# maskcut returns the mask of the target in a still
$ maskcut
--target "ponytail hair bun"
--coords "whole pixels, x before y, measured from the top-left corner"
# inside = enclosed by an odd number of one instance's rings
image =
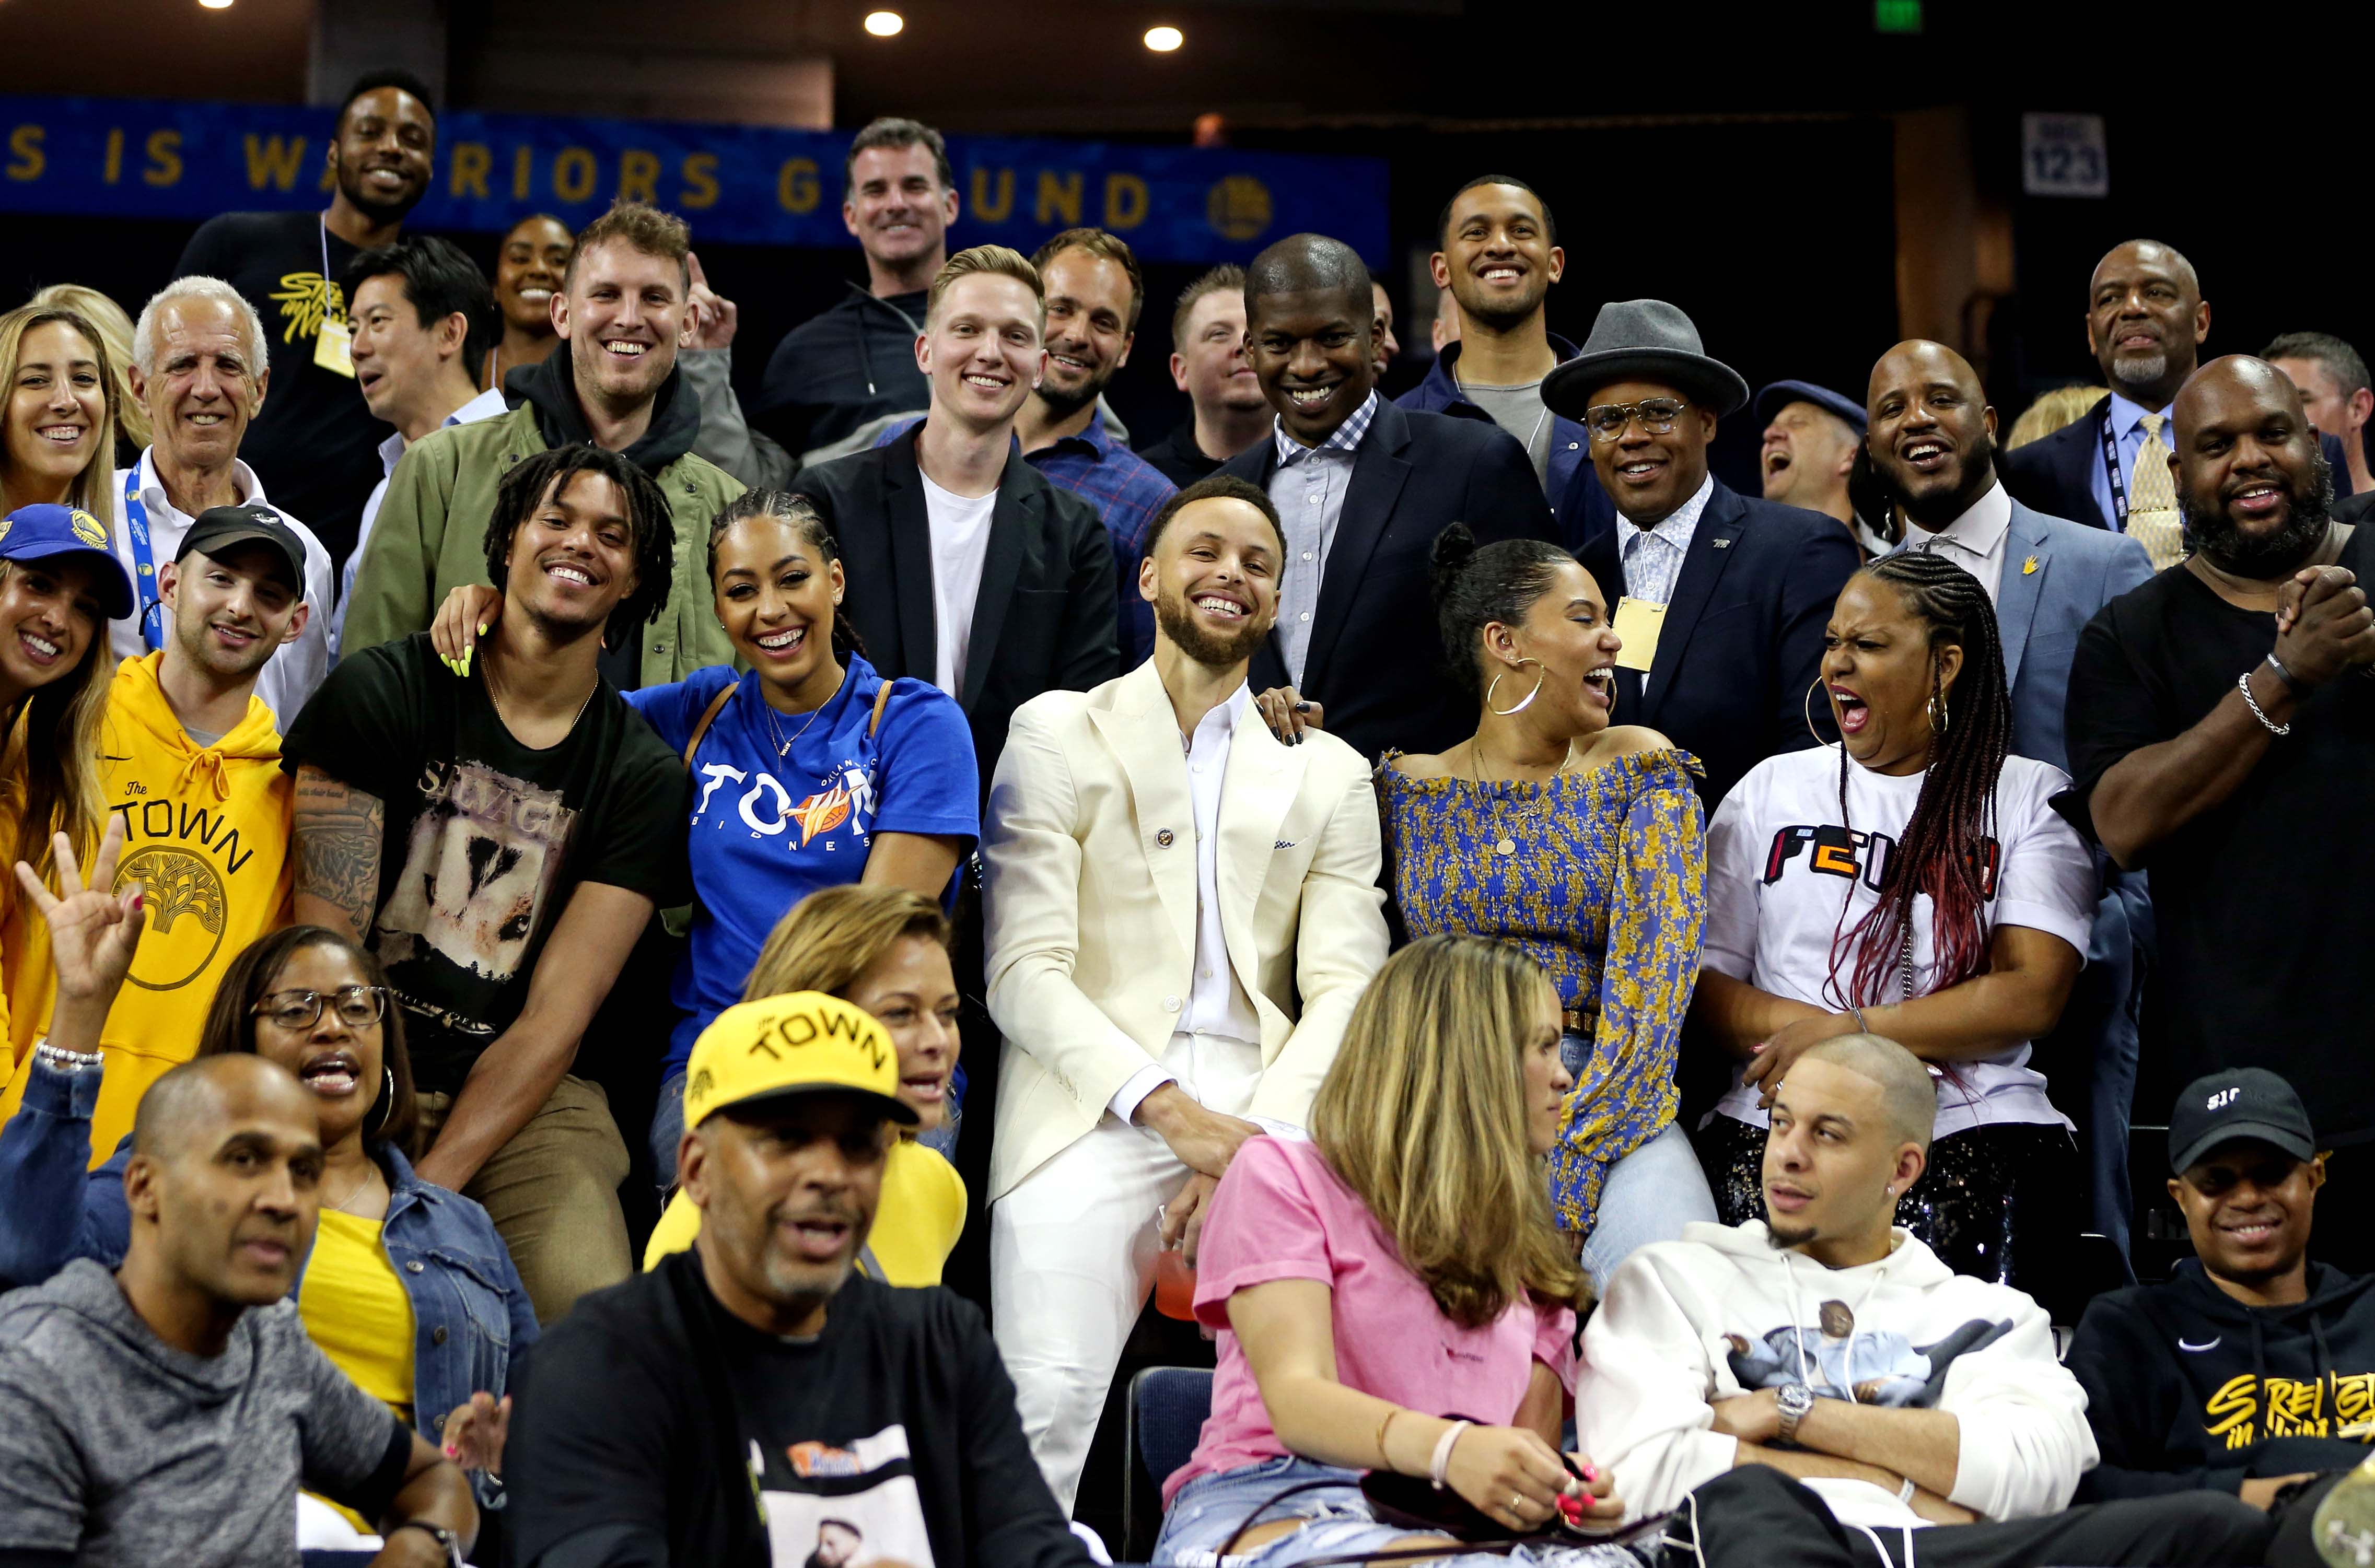
[[[1464,523],[1455,521],[1447,526],[1436,537],[1431,548],[1430,560],[1430,588],[1433,604],[1439,616],[1456,589],[1460,576],[1477,553],[1479,547],[1472,532]]]

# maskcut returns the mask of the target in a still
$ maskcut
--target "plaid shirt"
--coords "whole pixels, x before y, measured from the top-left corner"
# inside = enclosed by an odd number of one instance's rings
[[[1266,488],[1281,516],[1289,554],[1280,584],[1277,638],[1291,682],[1302,686],[1325,570],[1362,443],[1382,403],[1375,391],[1317,447],[1306,447],[1288,434],[1281,421],[1273,424],[1276,462]]]
[[[1138,593],[1139,570],[1147,532],[1154,516],[1178,488],[1142,458],[1113,440],[1098,416],[1080,434],[1062,438],[1024,456],[1052,484],[1083,499],[1094,508],[1111,536],[1116,565],[1119,638],[1128,668],[1152,655],[1154,638],[1153,608]],[[912,430],[921,419],[910,419],[886,430],[875,444],[885,445]]]

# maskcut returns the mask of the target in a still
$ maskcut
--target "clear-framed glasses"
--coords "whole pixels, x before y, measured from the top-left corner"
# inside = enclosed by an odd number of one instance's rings
[[[1690,407],[1686,400],[1670,397],[1657,397],[1628,404],[1599,405],[1587,409],[1584,421],[1593,442],[1605,443],[1616,441],[1630,422],[1637,418],[1645,430],[1652,434],[1671,433],[1679,417]]]
[[[293,1032],[312,1029],[319,1020],[325,1004],[334,1008],[341,1022],[357,1029],[379,1022],[384,1016],[391,993],[385,986],[351,984],[327,994],[313,990],[288,990],[269,994],[256,1002],[250,1011],[255,1016],[266,1018],[280,1028]]]

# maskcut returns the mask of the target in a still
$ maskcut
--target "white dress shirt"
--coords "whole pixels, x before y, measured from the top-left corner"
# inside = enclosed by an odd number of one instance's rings
[[[926,498],[932,558],[936,631],[935,686],[961,701],[971,635],[998,490],[972,499],[945,489],[919,471]]]
[[[383,441],[378,449],[383,465],[383,477],[370,494],[362,511],[355,548],[341,571],[337,606],[331,621],[330,648],[333,660],[341,653],[343,622],[360,559],[384,501],[388,482],[409,443],[399,430]],[[482,392],[448,416],[440,428],[449,428],[500,416],[509,411],[500,388]]]
[[[1196,834],[1199,910],[1193,978],[1177,1030],[1181,1034],[1218,1037],[1260,1046],[1259,1018],[1231,964],[1223,926],[1217,877],[1219,816],[1235,728],[1251,701],[1249,688],[1245,684],[1208,712],[1185,745]],[[1147,1094],[1176,1078],[1161,1063],[1150,1063],[1128,1079],[1108,1105],[1126,1123]]]
[[[233,461],[232,478],[239,504],[268,505],[305,545],[304,596],[311,608],[304,631],[272,654],[258,678],[254,693],[272,710],[278,727],[285,732],[325,676],[331,660],[329,641],[334,577],[332,563],[325,547],[305,525],[268,501],[258,478],[243,461]],[[117,509],[112,545],[135,585],[136,604],[133,617],[110,621],[111,650],[117,658],[144,656],[150,651],[140,628],[141,610],[159,590],[156,579],[142,580],[122,505],[130,480],[146,513],[152,566],[160,568],[180,557],[182,541],[194,519],[174,507],[156,477],[152,447],[144,449],[135,469],[115,471],[112,497]],[[171,636],[171,609],[161,608],[161,635]]]
[[[1979,580],[1992,603],[1997,599],[2002,580],[2012,505],[2009,495],[1999,480],[1944,528],[1932,533],[1908,520],[1906,527],[1907,549],[1930,550],[1950,560]]]
[[[1713,480],[1710,473],[1689,499],[1665,518],[1645,529],[1624,518],[1620,524],[1621,556],[1626,596],[1662,606],[1670,602],[1697,523],[1711,496]]]

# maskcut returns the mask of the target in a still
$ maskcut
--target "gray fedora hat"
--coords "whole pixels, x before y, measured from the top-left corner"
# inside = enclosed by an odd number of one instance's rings
[[[1603,304],[1579,354],[1553,370],[1542,384],[1542,400],[1557,415],[1579,421],[1601,388],[1618,382],[1640,380],[1670,384],[1718,416],[1731,414],[1748,402],[1749,389],[1743,378],[1727,365],[1705,354],[1699,332],[1684,312],[1665,301],[1647,299]]]

